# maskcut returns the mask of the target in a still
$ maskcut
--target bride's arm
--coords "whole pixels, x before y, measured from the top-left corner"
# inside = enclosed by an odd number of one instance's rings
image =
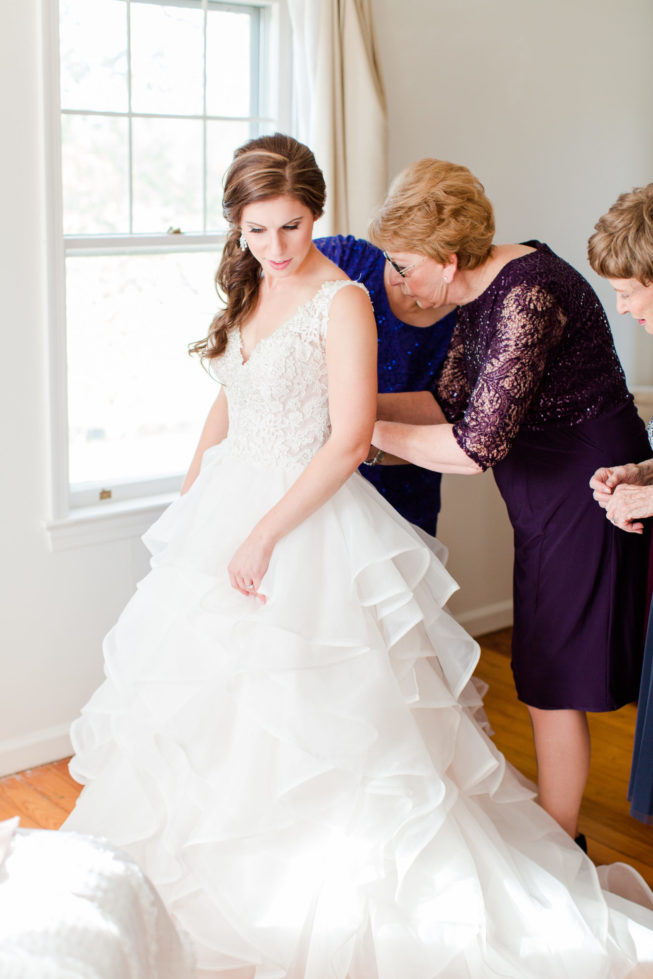
[[[367,456],[374,422],[376,403],[376,329],[369,298],[360,289],[347,286],[335,296],[331,305],[326,345],[331,435],[287,492],[263,517],[237,551],[228,567],[231,584],[243,593],[265,599],[258,591],[276,543],[313,513],[334,494]]]
[[[181,495],[186,494],[199,474],[202,458],[207,449],[219,443],[226,437],[228,429],[228,419],[227,400],[223,389],[221,389],[209,412],[200,437],[197,447],[181,488]]]

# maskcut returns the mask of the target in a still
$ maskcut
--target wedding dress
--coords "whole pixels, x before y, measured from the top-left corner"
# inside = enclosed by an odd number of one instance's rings
[[[326,283],[244,361],[237,330],[212,369],[228,393],[229,435],[205,454],[201,473],[189,492],[174,503],[145,535],[153,565],[105,643],[106,679],[74,724],[72,774],[86,785],[65,828],[107,837],[139,861],[173,915],[194,941],[202,976],[245,979],[614,979],[631,975],[636,962],[652,963],[636,975],[653,974],[653,895],[635,872],[619,864],[598,874],[592,863],[533,799],[532,787],[511,768],[484,731],[480,693],[471,678],[479,647],[442,607],[457,586],[423,538],[355,472],[330,500],[277,544],[262,586],[267,605],[231,588],[226,565],[254,525],[287,490],[329,435],[325,342],[331,299],[348,281]],[[629,884],[637,904],[613,892]]]

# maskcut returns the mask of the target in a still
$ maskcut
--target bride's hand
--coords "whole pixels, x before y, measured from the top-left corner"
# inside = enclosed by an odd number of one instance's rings
[[[227,569],[232,587],[239,591],[242,595],[258,598],[263,604],[268,599],[259,590],[261,582],[268,568],[273,549],[273,544],[267,543],[251,534],[239,547],[232,558]]]

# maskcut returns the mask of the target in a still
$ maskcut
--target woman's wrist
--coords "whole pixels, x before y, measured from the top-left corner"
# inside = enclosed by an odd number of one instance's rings
[[[280,528],[272,526],[273,520],[268,512],[252,529],[248,537],[251,542],[267,551],[271,552],[284,534],[280,532]]]
[[[382,464],[385,453],[382,449],[377,448],[374,444],[371,444],[367,458],[363,461],[363,465],[370,466],[374,466]]]

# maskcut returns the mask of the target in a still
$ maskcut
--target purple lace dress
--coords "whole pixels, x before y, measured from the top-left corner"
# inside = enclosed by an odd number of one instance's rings
[[[463,450],[484,468],[492,467],[512,523],[515,537],[513,668],[518,695],[528,705],[546,709],[612,710],[636,699],[640,676],[645,618],[648,536],[630,535],[613,528],[593,499],[587,482],[598,467],[640,460],[650,455],[644,426],[635,411],[601,303],[583,277],[542,243],[530,241],[534,251],[507,264],[480,297],[458,310],[457,324],[439,382],[437,396]]]

